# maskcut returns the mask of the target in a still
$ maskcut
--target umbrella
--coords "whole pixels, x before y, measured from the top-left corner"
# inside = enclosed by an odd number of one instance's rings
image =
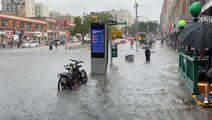
[[[54,40],[53,41],[53,42],[57,42],[61,40],[56,39]]]
[[[179,32],[177,36],[181,45],[185,45],[193,47],[198,50],[208,48],[212,48],[212,23],[208,22],[194,22],[192,23],[186,27],[181,31]]]

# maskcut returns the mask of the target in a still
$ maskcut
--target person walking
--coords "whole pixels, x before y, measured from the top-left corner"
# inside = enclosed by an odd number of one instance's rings
[[[145,51],[146,61],[150,61],[151,52],[148,47]]]
[[[58,46],[57,41],[55,41],[55,46],[57,52],[57,48]]]
[[[131,48],[133,48],[133,47],[134,42],[132,38],[130,45],[131,45]]]

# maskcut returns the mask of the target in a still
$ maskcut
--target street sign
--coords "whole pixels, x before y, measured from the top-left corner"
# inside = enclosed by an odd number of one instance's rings
[[[116,31],[116,38],[122,38],[122,31]]]
[[[110,25],[117,25],[117,21],[107,21],[107,24]]]
[[[127,25],[127,22],[117,22],[117,25]]]
[[[116,39],[116,31],[112,31],[111,34],[112,39]]]

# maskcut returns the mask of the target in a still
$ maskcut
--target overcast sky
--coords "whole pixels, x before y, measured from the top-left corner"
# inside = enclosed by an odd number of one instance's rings
[[[84,13],[89,13],[92,11],[98,12],[103,11],[108,11],[113,9],[117,10],[124,9],[129,10],[132,14],[135,19],[135,9],[134,4],[135,6],[135,0],[36,0],[36,3],[44,3],[48,5],[50,11],[57,11],[63,14],[68,13],[75,16],[81,15]],[[159,20],[160,18],[160,16],[162,5],[163,0],[137,0],[138,6],[139,4],[138,10],[138,14],[139,16],[148,17],[150,21],[151,20]],[[146,19],[141,17],[140,20],[144,20]]]

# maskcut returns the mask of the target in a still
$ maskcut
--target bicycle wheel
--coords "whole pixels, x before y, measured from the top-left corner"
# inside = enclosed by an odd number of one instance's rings
[[[85,70],[82,69],[80,72],[81,74],[81,81],[82,83],[86,83],[88,79],[87,74],[85,71]]]
[[[58,82],[58,90],[60,90],[66,87],[68,82],[67,78],[65,77],[61,77]]]
[[[69,79],[69,88],[71,89],[75,87],[74,77],[71,75]]]

